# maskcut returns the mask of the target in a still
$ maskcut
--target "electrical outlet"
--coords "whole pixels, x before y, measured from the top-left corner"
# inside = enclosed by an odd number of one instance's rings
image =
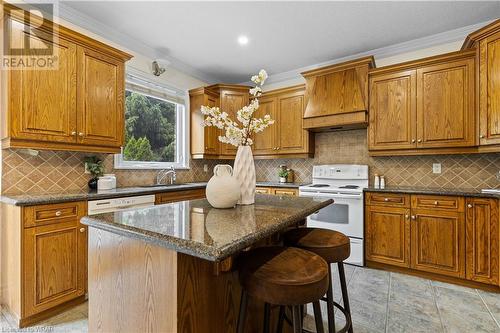
[[[499,182],[500,180],[500,172],[499,170],[496,174],[496,178]]]
[[[86,174],[90,174],[90,172],[88,168],[88,164],[86,163],[84,164],[85,168],[84,173]]]
[[[433,163],[433,165],[432,169],[434,174],[441,174],[441,163]]]
[[[206,164],[204,164],[203,169],[203,170],[206,174],[208,171],[208,165]]]

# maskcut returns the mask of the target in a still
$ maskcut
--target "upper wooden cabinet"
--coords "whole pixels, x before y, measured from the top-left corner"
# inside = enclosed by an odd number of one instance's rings
[[[370,74],[370,118],[368,134],[371,155],[414,154],[424,154],[462,152],[463,147],[471,149],[476,145],[475,130],[476,119],[474,103],[475,99],[474,51],[456,52],[444,55],[372,70]]]
[[[314,131],[344,129],[366,127],[367,123],[368,97],[368,73],[369,69],[375,67],[373,57],[367,57],[312,70],[301,73],[304,77],[306,81],[306,105],[304,115],[304,128]]]
[[[500,151],[500,19],[470,34],[465,41],[462,49],[466,50],[471,48],[476,49],[479,61],[476,67],[479,74],[478,90],[479,94],[477,102],[477,106],[479,111],[479,137],[480,151]]]
[[[303,128],[303,115],[305,102],[304,89],[303,85],[290,87],[266,92],[259,98],[260,107],[256,114],[256,117],[262,117],[268,113],[275,122],[275,123],[254,137],[253,153],[258,158],[281,157],[311,157],[314,153],[314,139],[311,133]]]
[[[1,128],[2,148],[22,148],[106,152],[119,152],[123,143],[124,121],[124,62],[130,59],[130,55],[68,29],[48,21],[41,22],[39,18],[31,17],[30,28],[26,30],[22,11],[13,11],[11,6],[5,5],[5,22],[12,44],[30,41],[31,46],[46,43],[52,46],[57,56],[57,67],[53,69],[40,69],[18,68],[2,72],[2,124]],[[24,51],[26,56],[33,52],[31,48]]]
[[[223,134],[220,130],[214,127],[203,127],[204,116],[201,112],[201,106],[218,106],[222,111],[227,113],[232,120],[236,119],[236,112],[249,103],[249,86],[217,84],[210,86],[189,90],[190,100],[191,126],[191,152],[192,158],[197,159],[205,158],[208,159],[231,159],[235,157],[236,153],[236,147],[226,144],[221,143],[218,139],[219,135]]]

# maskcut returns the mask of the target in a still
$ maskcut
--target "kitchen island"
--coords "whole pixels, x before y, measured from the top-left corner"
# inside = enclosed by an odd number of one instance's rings
[[[84,217],[81,222],[89,226],[88,272],[89,308],[89,332],[235,332],[241,291],[236,267],[238,254],[249,247],[269,244],[277,240],[279,233],[295,225],[311,214],[331,204],[332,200],[282,196],[256,195],[256,204],[228,209],[214,209],[204,200],[185,201],[141,209]],[[245,332],[261,331],[262,322],[262,303],[255,301],[251,303]]]

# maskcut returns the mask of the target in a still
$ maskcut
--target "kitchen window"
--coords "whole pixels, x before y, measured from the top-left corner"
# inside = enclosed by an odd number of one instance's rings
[[[115,155],[115,169],[163,169],[173,167],[177,169],[188,168],[188,164],[186,111],[184,93],[146,80],[137,76],[128,74],[127,78],[125,96],[125,139],[121,154]]]

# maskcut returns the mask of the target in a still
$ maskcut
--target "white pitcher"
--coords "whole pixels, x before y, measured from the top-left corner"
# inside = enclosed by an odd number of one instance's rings
[[[216,208],[234,208],[240,197],[240,183],[233,175],[233,170],[231,166],[226,164],[221,165],[216,165],[214,168],[214,176],[209,181],[206,188],[206,198],[211,205]]]

